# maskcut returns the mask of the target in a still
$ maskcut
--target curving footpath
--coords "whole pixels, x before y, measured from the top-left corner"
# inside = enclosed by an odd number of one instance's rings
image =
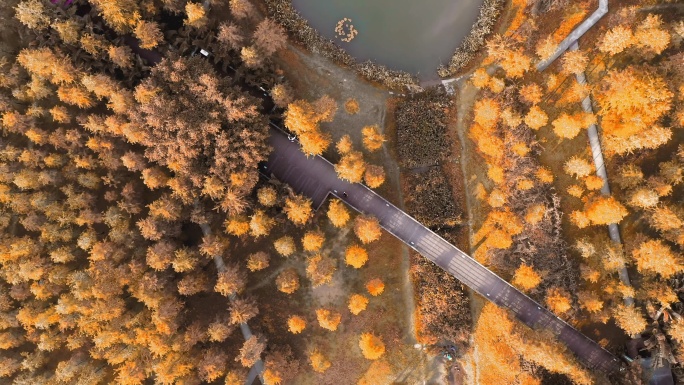
[[[610,374],[614,374],[622,370],[621,362],[609,352],[562,320],[488,269],[370,189],[362,184],[347,182],[338,178],[332,164],[320,156],[308,157],[302,153],[297,142],[290,140],[278,127],[272,127],[269,143],[273,150],[267,162],[261,166],[261,172],[289,184],[295,191],[312,198],[314,207],[319,207],[329,195],[336,196],[360,213],[376,217],[384,229],[445,270],[470,288],[497,305],[512,311],[519,320],[534,329],[543,329],[552,331],[560,342],[564,343],[588,368]]]

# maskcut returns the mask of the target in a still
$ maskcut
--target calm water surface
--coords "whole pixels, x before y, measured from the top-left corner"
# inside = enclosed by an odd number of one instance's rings
[[[454,51],[477,18],[482,0],[292,0],[294,6],[307,21],[322,35],[335,41],[352,55],[363,61],[369,59],[393,69],[403,70],[417,75],[423,80],[437,79],[436,71],[439,65],[448,63]],[[343,42],[335,31],[336,23],[345,18],[349,19],[358,33],[351,42]]]

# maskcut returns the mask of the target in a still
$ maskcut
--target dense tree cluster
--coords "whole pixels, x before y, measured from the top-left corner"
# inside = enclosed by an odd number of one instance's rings
[[[682,176],[681,139],[676,130],[682,127],[681,101],[683,70],[681,63],[682,22],[665,13],[651,14],[636,6],[611,5],[610,14],[592,28],[598,39],[578,42],[581,49],[567,51],[542,72],[534,71],[528,58],[548,59],[555,52],[561,40],[592,12],[585,4],[569,4],[565,2],[515,1],[515,15],[507,31],[487,42],[488,58],[472,73],[471,84],[480,91],[474,102],[471,126],[468,133],[476,150],[487,163],[486,174],[475,187],[475,197],[491,206],[471,241],[479,245],[476,254],[485,263],[511,275],[512,284],[540,298],[549,309],[571,320],[584,316],[596,323],[607,323],[612,319],[628,336],[643,333],[648,338],[663,340],[649,348],[668,357],[669,344],[682,357],[677,334],[681,301],[675,290],[681,287],[682,261],[682,235],[681,186]],[[588,146],[586,130],[596,125],[608,175],[607,183],[603,179],[602,164]],[[549,269],[541,266],[542,259],[524,255],[530,248],[547,260],[557,260],[566,272],[549,284]],[[618,224],[624,245],[612,241],[607,235],[595,233],[599,226],[610,225],[613,232]],[[577,258],[565,258],[569,254],[562,237],[572,237]],[[510,375],[518,372],[518,362],[505,361],[511,372],[498,375],[520,382]],[[560,23],[540,23],[541,17],[557,17]],[[498,344],[495,340],[482,340],[482,344]],[[633,278],[630,286],[624,276],[628,273]],[[539,160],[549,163],[549,168],[539,166]],[[560,227],[562,219],[573,226]],[[567,211],[562,218],[560,207]],[[480,326],[488,321],[481,317]]]
[[[272,228],[274,211],[265,212],[279,201],[267,186],[259,198],[261,210],[251,196],[258,179],[256,164],[267,156],[267,121],[257,100],[241,84],[275,85],[270,56],[285,44],[282,28],[269,20],[215,19],[201,3],[182,0],[150,1],[91,1],[92,11],[83,1],[65,10],[44,0],[13,1],[16,21],[8,21],[10,28],[22,29],[17,48],[3,44],[0,81],[0,120],[3,139],[0,143],[0,293],[3,324],[3,356],[1,378],[18,383],[155,383],[245,382],[242,367],[249,367],[262,357],[268,341],[259,334],[246,341],[234,329],[260,314],[256,299],[242,295],[247,282],[245,267],[254,272],[269,267],[269,254],[259,251],[242,260],[229,256],[228,250],[244,241],[233,237],[260,236]],[[275,382],[287,377],[272,365],[280,356],[269,352],[264,376]],[[214,54],[211,60],[186,55],[198,44]],[[258,64],[244,62],[240,49],[246,47],[255,50]],[[167,30],[165,22],[176,17],[185,21],[178,31]],[[207,300],[218,305],[198,312],[195,304]],[[231,66],[238,70],[230,75],[218,72],[217,68]],[[226,236],[210,229],[219,229],[225,219]]]

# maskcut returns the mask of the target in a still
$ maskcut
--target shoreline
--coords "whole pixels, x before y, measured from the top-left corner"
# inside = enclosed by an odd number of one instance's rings
[[[421,91],[424,83],[437,84],[442,80],[454,76],[474,59],[485,44],[486,38],[492,34],[505,6],[505,0],[484,0],[480,8],[480,13],[466,37],[462,40],[452,56],[448,65],[435,68],[437,77],[428,81],[420,80],[417,75],[411,74],[404,71],[390,69],[384,65],[369,60],[360,62],[345,50],[333,41],[324,37],[308,23],[292,5],[291,0],[263,0],[267,10],[268,15],[281,24],[289,33],[296,43],[303,45],[310,52],[320,54],[338,64],[351,68],[363,77],[369,81],[381,84],[386,87],[393,90],[406,90],[410,92]]]
[[[333,41],[324,37],[307,22],[292,5],[291,0],[264,0],[269,16],[281,24],[290,34],[294,41],[302,45],[310,52],[319,54],[331,60],[337,64],[349,67],[369,81],[381,84],[390,89],[397,90],[420,91],[419,80],[416,76],[403,71],[390,69],[386,66],[369,61],[360,62]]]

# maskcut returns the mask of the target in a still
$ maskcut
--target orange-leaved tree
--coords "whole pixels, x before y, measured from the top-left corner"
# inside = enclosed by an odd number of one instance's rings
[[[371,152],[376,151],[382,147],[383,142],[385,142],[385,137],[380,133],[377,125],[372,125],[363,127],[362,131],[363,139],[363,144],[366,149]]]
[[[354,232],[363,244],[367,244],[377,240],[382,236],[381,228],[379,222],[376,218],[372,217],[364,216],[357,216],[354,222]]]
[[[359,345],[360,348],[364,357],[370,360],[375,360],[380,358],[385,352],[385,346],[382,340],[378,337],[371,333],[363,333],[360,338]]]
[[[338,199],[333,199],[335,200],[330,201],[329,207],[327,212],[327,216],[335,227],[341,228],[347,223],[350,218],[349,210],[345,206],[343,202]]]
[[[317,309],[316,312],[317,319],[321,327],[328,330],[333,331],[337,330],[338,325],[341,321],[341,314],[327,309]]]
[[[532,267],[525,264],[522,264],[515,272],[513,279],[511,283],[525,291],[530,290],[538,286],[541,281],[541,277]]]
[[[294,334],[298,334],[302,332],[306,327],[306,321],[303,317],[296,315],[294,315],[289,317],[287,322],[289,331]]]
[[[561,315],[572,309],[572,301],[570,295],[565,290],[558,288],[550,288],[546,293],[545,302],[548,308],[553,312],[557,314]]]
[[[286,112],[284,123],[287,128],[299,136],[299,140],[302,147],[302,151],[308,155],[320,155],[330,145],[330,139],[329,135],[322,133],[319,126],[320,122],[328,122],[332,121],[337,108],[333,100],[329,96],[324,96],[312,104],[304,100],[298,100],[289,104]]]
[[[334,167],[339,178],[346,180],[352,183],[359,183],[362,181],[366,166],[362,153],[357,151],[352,151],[343,155],[338,163],[336,163]]]
[[[312,200],[301,195],[294,195],[286,198],[285,204],[284,211],[289,219],[296,225],[301,226],[305,224],[309,219],[312,215]]]
[[[291,236],[284,236],[274,241],[274,247],[277,253],[283,256],[287,257],[291,255],[296,252],[296,248],[294,240]]]
[[[299,277],[296,270],[293,268],[289,268],[284,270],[277,276],[276,281],[276,285],[279,291],[287,294],[291,294],[295,292],[300,286],[299,281]]]
[[[353,294],[349,299],[348,307],[351,313],[357,316],[361,311],[365,310],[368,304],[369,300],[368,298],[360,294]]]
[[[364,180],[367,186],[371,188],[376,188],[380,186],[384,183],[386,177],[385,172],[383,167],[378,165],[367,165],[364,176]]]
[[[613,311],[613,317],[617,325],[627,333],[628,335],[633,336],[642,332],[646,329],[647,323],[641,311],[632,305],[617,304]]]
[[[379,278],[375,278],[370,280],[366,283],[366,288],[369,293],[373,296],[377,296],[381,295],[384,291],[385,285],[383,281]]]
[[[632,256],[636,263],[638,271],[645,274],[658,274],[664,278],[669,278],[684,270],[684,264],[681,256],[670,248],[666,243],[659,239],[654,240],[648,240],[641,243],[634,249]]]
[[[325,240],[324,234],[320,231],[309,231],[304,234],[302,241],[303,250],[313,252],[320,250]]]
[[[320,254],[317,254],[309,258],[308,257],[306,270],[308,278],[311,280],[313,288],[330,282],[331,282],[333,275],[336,270],[337,266],[336,260]]]
[[[358,269],[365,265],[365,264],[368,259],[368,254],[366,250],[362,247],[358,245],[350,245],[345,251],[345,260],[346,264]]]
[[[324,373],[331,365],[331,361],[327,360],[325,356],[316,349],[314,349],[309,356],[309,361],[311,366],[313,370],[319,373]]]

